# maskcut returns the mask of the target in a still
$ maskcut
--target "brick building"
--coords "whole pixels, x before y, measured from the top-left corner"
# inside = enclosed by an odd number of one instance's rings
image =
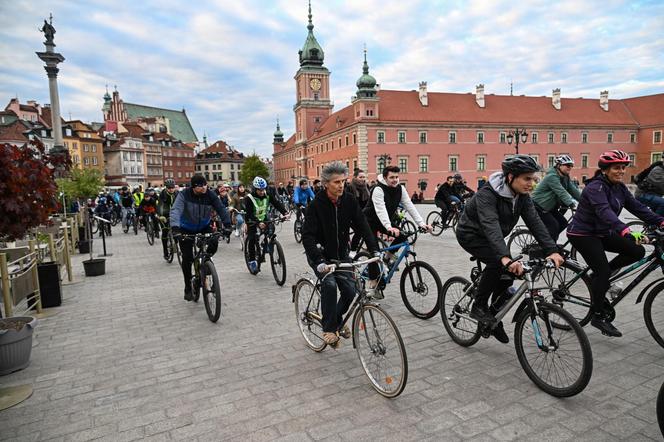
[[[196,173],[205,176],[210,185],[216,186],[218,183],[239,181],[239,175],[245,158],[244,154],[228,146],[225,142],[220,140],[216,142],[197,154],[195,162],[196,166]]]
[[[195,149],[198,143],[185,143],[172,137],[167,134],[155,134],[162,147],[163,169],[164,179],[173,178],[177,184],[182,185],[189,182],[195,171]]]
[[[428,184],[425,196],[431,198],[437,185],[448,175],[460,172],[473,188],[479,178],[499,169],[502,158],[515,152],[514,146],[508,143],[510,131],[517,128],[527,130],[527,141],[520,144],[520,153],[531,154],[546,168],[558,154],[570,154],[578,164],[572,175],[579,179],[593,174],[599,152],[613,148],[623,149],[634,158],[630,174],[634,174],[661,156],[664,125],[664,94],[610,101],[608,91],[601,91],[597,99],[563,98],[560,89],[554,89],[550,97],[519,96],[486,94],[483,85],[479,84],[473,94],[428,92],[427,82],[420,82],[416,91],[380,90],[375,79],[370,75],[366,52],[361,76],[357,81],[357,92],[350,105],[333,113],[329,95],[329,71],[323,66],[324,53],[314,36],[310,13],[306,42],[300,52],[300,68],[296,74],[295,133],[286,140],[278,126],[273,138],[275,180],[283,181],[299,177],[316,178],[324,165],[334,160],[341,160],[351,169],[359,167],[367,171],[371,180],[389,163],[402,168],[401,179],[411,194],[423,182]]]

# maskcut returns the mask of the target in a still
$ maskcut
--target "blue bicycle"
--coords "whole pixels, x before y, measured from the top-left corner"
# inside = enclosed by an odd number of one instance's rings
[[[399,268],[400,263],[405,260],[406,264],[400,279],[400,290],[402,299],[409,312],[420,319],[428,319],[436,315],[439,310],[439,297],[442,292],[442,282],[436,270],[426,262],[417,260],[417,255],[409,241],[393,245],[388,245],[379,238],[379,243],[382,247],[380,252],[385,263],[386,259],[386,252],[393,252],[396,256],[393,262],[386,262],[386,266],[381,266],[381,273],[377,288],[378,294],[377,298],[381,298],[383,291]],[[366,260],[372,257],[367,251],[360,251],[354,256],[354,261]],[[401,232],[406,238],[418,234],[417,230],[413,232]],[[363,268],[363,276],[367,276],[369,268]],[[402,249],[397,255],[398,249]]]

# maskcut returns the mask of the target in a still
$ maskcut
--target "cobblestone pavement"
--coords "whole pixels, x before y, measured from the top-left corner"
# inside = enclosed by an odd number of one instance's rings
[[[316,354],[306,347],[295,323],[290,285],[306,267],[302,247],[294,242],[290,223],[283,226],[280,236],[288,261],[288,283],[280,289],[268,269],[253,277],[247,272],[237,238],[221,246],[214,259],[224,286],[222,319],[216,324],[209,323],[202,304],[182,301],[183,280],[177,264],[164,263],[159,244],[149,247],[144,233],[124,235],[117,226],[107,244],[113,256],[108,258],[106,276],[85,278],[81,263],[85,256],[74,256],[77,284],[64,286],[64,304],[37,326],[31,365],[25,370],[0,378],[0,386],[31,383],[35,392],[26,402],[0,413],[0,439],[7,440],[243,440],[555,440],[661,440],[655,417],[655,397],[664,379],[664,350],[653,341],[642,322],[642,305],[633,305],[634,296],[619,306],[617,324],[626,336],[610,340],[587,326],[594,356],[594,373],[588,388],[575,398],[555,399],[536,388],[520,367],[512,343],[505,345],[483,339],[471,348],[462,348],[449,339],[438,316],[424,322],[410,315],[400,299],[397,283],[387,287],[384,305],[396,321],[406,344],[410,370],[407,388],[396,400],[383,399],[372,389],[350,344]],[[418,257],[435,265],[443,281],[454,274],[467,275],[471,264],[449,231],[439,238],[423,237],[417,243]]]

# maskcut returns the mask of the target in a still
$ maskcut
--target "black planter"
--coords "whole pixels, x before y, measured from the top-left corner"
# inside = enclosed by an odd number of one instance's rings
[[[83,261],[84,268],[86,276],[99,276],[105,274],[105,259],[101,259],[97,258],[99,259],[94,259]]]
[[[85,234],[85,227],[83,226],[79,226],[78,229],[78,233],[79,241],[84,240],[86,235]]]
[[[42,306],[44,308],[56,307],[60,306],[62,302],[59,266],[57,263],[45,263],[38,265],[38,273]]]
[[[79,253],[83,254],[85,253],[89,253],[90,251],[90,241],[84,240],[79,240],[78,246],[79,250]]]

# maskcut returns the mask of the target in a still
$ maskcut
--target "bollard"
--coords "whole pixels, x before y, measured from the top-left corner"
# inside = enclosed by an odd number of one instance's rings
[[[50,233],[48,242],[49,250],[50,257],[53,262],[57,262],[57,253],[55,248],[55,244],[54,237],[53,233]]]
[[[40,293],[38,273],[36,261],[31,271],[32,281],[35,288],[36,306],[37,314],[42,313],[41,294]],[[35,246],[35,240],[30,240],[29,243],[30,252],[34,254],[36,249]]]
[[[73,279],[72,274],[72,270],[70,252],[70,248],[68,235],[67,228],[65,228],[64,243],[65,264],[67,272],[68,281],[71,282]]]
[[[8,269],[7,256],[5,253],[0,253],[0,273],[2,284],[2,294],[5,312],[4,310],[4,317],[11,317],[13,314],[13,303],[11,298],[10,287],[10,282]]]

